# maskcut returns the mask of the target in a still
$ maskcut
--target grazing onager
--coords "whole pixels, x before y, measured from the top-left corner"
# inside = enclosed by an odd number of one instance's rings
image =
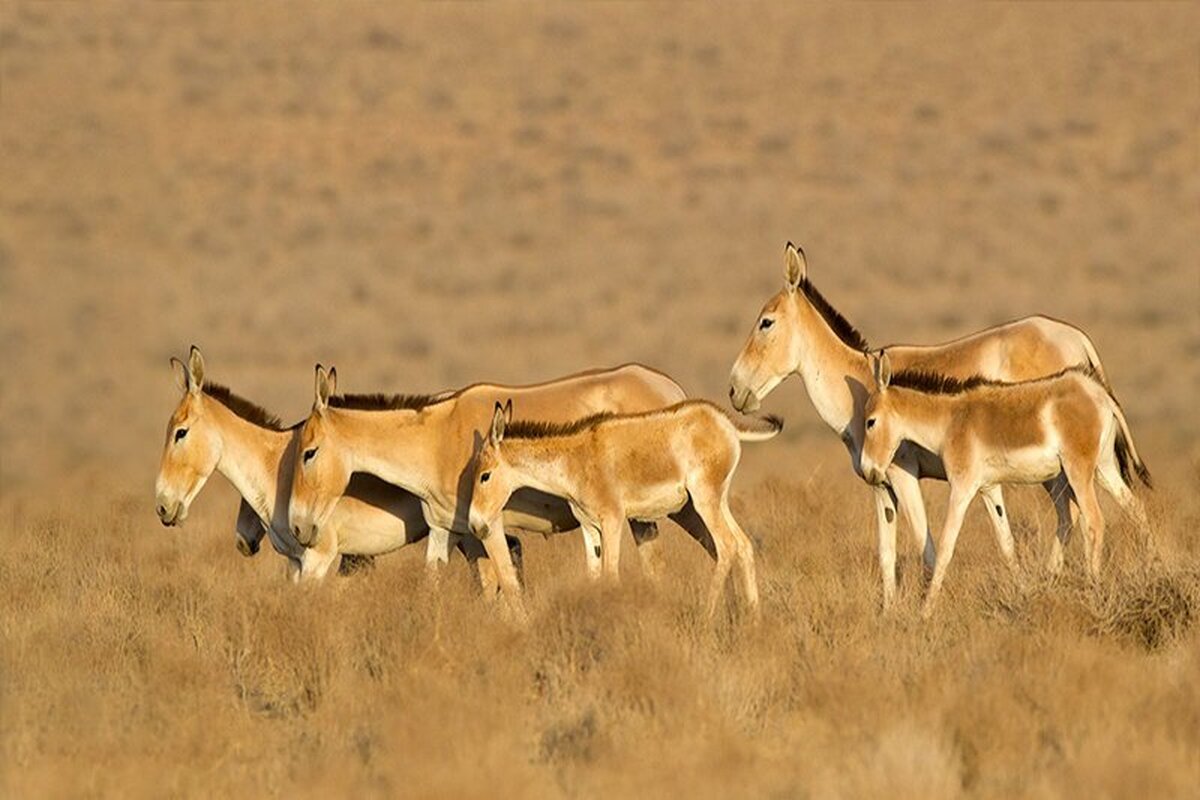
[[[742,412],[754,412],[764,397],[791,375],[799,374],[820,417],[843,439],[855,471],[862,475],[859,459],[863,440],[863,407],[872,382],[866,339],[820,294],[809,279],[804,252],[788,242],[785,255],[785,286],[764,305],[731,373],[730,397],[733,407]],[[1094,346],[1083,332],[1065,322],[1034,315],[939,345],[923,346],[896,345],[888,348],[897,370],[928,370],[960,379],[979,374],[994,380],[1019,381],[1050,375],[1070,366],[1090,365],[1104,384],[1103,370]],[[933,567],[934,553],[918,479],[944,479],[944,471],[937,455],[905,443],[888,469],[887,483],[874,487],[884,608],[893,602],[896,583],[896,510],[904,514],[919,548],[923,548],[927,570]],[[1002,553],[1012,563],[1013,541],[999,486],[983,490],[986,508]],[[1057,546],[1050,559],[1062,561]]]
[[[398,398],[379,397],[373,402],[350,403],[336,394],[336,371],[317,367],[314,408],[302,428],[291,493],[290,518],[294,535],[303,543],[318,538],[354,473],[369,473],[393,485],[404,487],[419,497],[432,535],[452,540],[467,534],[475,459],[487,435],[494,403],[511,396],[524,413],[559,423],[604,411],[637,412],[665,407],[684,399],[684,392],[671,378],[641,365],[631,364],[611,369],[590,371],[534,386],[514,387],[480,384],[434,397]],[[575,529],[579,526],[563,500],[532,491],[515,494],[505,512],[521,515],[525,521],[516,527],[533,532],[549,533]],[[513,605],[522,609],[518,583],[500,533],[482,540]],[[658,533],[654,525],[637,523],[634,534],[643,553]],[[594,542],[584,530],[585,555],[593,572],[599,569],[598,539]]]
[[[1149,527],[1142,503],[1131,491],[1130,464],[1146,486],[1152,485],[1149,472],[1138,454],[1121,407],[1089,368],[1070,368],[1052,376],[1016,383],[1000,383],[977,377],[960,380],[922,371],[893,374],[888,352],[873,357],[875,388],[865,404],[866,438],[861,456],[863,475],[873,484],[882,485],[892,473],[887,470],[903,440],[940,455],[951,491],[933,576],[922,613],[931,614],[953,554],[967,505],[977,492],[1005,483],[1054,485],[1062,474],[1080,509],[1089,574],[1100,575],[1104,525],[1094,486],[1095,477],[1144,531]],[[1059,491],[1056,498],[1059,520],[1059,541],[1064,544],[1071,527],[1067,492]]]
[[[419,500],[412,494],[367,475],[355,476],[343,501],[337,504],[323,537],[308,548],[295,539],[288,526],[290,480],[298,446],[298,426],[284,427],[276,417],[224,387],[206,381],[204,360],[198,348],[192,346],[187,364],[171,358],[182,396],[169,421],[156,484],[157,514],[166,527],[183,523],[192,502],[214,471],[222,473],[242,496],[237,525],[239,551],[248,556],[256,552],[263,535],[268,535],[275,549],[288,560],[290,578],[322,579],[339,555],[380,555],[428,536]],[[481,566],[480,577],[487,589],[495,586],[495,576],[487,565],[477,563],[483,552],[478,543],[466,542],[462,551],[470,563]]]
[[[731,568],[736,564],[746,603],[757,614],[758,598],[752,543],[733,516],[727,502],[733,475],[740,459],[742,441],[762,441],[776,436],[783,424],[771,417],[752,427],[737,422],[708,401],[690,400],[658,411],[625,415],[599,414],[570,423],[511,422],[512,403],[495,406],[490,434],[476,465],[470,516],[471,530],[486,541],[501,527],[500,512],[515,490],[530,487],[567,500],[575,517],[600,540],[604,575],[618,578],[620,543],[628,520],[656,520],[669,516],[704,545],[716,562],[708,602],[709,616],[713,614]]]

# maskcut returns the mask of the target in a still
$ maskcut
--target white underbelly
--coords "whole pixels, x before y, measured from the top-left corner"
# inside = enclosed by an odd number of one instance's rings
[[[343,554],[364,555],[377,555],[393,551],[403,546],[408,541],[407,528],[403,521],[390,516],[386,524],[348,526],[338,531],[338,551]]]
[[[1062,468],[1057,448],[1037,447],[1008,449],[990,455],[984,459],[984,482],[989,484],[1000,483],[1040,483],[1053,478],[1060,474]]]
[[[631,519],[651,521],[663,518],[682,509],[688,501],[688,493],[682,482],[674,482],[631,487],[623,499],[626,516]]]

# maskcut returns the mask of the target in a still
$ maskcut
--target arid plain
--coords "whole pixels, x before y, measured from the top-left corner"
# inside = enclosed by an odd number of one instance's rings
[[[1195,5],[983,7],[727,5],[461,6],[4,3],[0,20],[0,790],[6,796],[180,795],[579,796],[1185,796],[1200,779],[1200,136],[1200,13]],[[237,495],[215,476],[180,530],[158,526],[152,488],[167,419],[178,397],[166,360],[200,344],[212,377],[292,421],[309,411],[314,363],[336,364],[345,391],[433,391],[479,380],[523,383],[636,359],[672,374],[691,394],[724,401],[730,367],[763,301],[781,285],[786,240],[805,246],[814,283],[873,342],[933,342],[1035,311],[1075,322],[1093,337],[1159,488],[1146,495],[1157,530],[1152,543],[1123,523],[1110,503],[1106,579],[1089,588],[1077,540],[1060,579],[1041,570],[1055,515],[1039,489],[1011,491],[1022,583],[1004,573],[981,510],[970,513],[938,617],[922,623],[918,558],[903,536],[900,608],[881,615],[870,495],[794,380],[765,403],[788,422],[779,440],[746,446],[733,505],[757,545],[764,614],[757,628],[728,613],[710,625],[701,614],[708,559],[674,527],[663,530],[671,563],[658,586],[643,581],[632,558],[618,590],[588,585],[577,537],[525,541],[530,629],[507,625],[478,598],[461,561],[431,582],[416,548],[380,558],[375,569],[310,588],[287,585],[278,556],[241,557],[232,540]],[[946,490],[926,485],[936,523]]]

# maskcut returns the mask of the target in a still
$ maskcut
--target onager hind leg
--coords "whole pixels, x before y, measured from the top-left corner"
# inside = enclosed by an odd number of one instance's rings
[[[653,522],[637,520],[629,520],[632,534],[640,560],[643,573],[650,579],[655,580],[660,576],[662,567],[663,558],[657,523]]]
[[[1056,535],[1052,543],[1047,567],[1051,574],[1061,574],[1064,562],[1064,549],[1068,542],[1074,525],[1077,510],[1072,503],[1074,496],[1064,474],[1042,484],[1054,503],[1057,519]]]
[[[1084,536],[1088,571],[1093,580],[1098,579],[1101,569],[1104,532],[1104,519],[1097,498],[1094,484],[1095,464],[1071,464],[1066,467],[1067,478],[1077,499]]]
[[[679,511],[669,517],[682,527],[705,548],[715,562],[714,570],[707,603],[707,613],[710,618],[715,616],[716,607],[732,565],[731,561],[734,555],[730,550],[730,543],[721,539],[720,534],[711,527],[709,515],[701,515],[694,497]]]
[[[979,494],[986,507],[995,535],[997,543],[1003,558],[1010,572],[1015,575],[1018,571],[1018,566],[1015,554],[1015,545],[1003,498],[1003,494],[1000,485],[993,485],[981,489]]]
[[[760,617],[758,588],[757,583],[753,542],[734,517],[728,503],[728,489],[720,501],[722,519],[733,536],[736,546],[738,573],[742,594],[746,601],[753,618],[757,621]]]
[[[1115,458],[1102,459],[1098,467],[1096,475],[1101,485],[1116,501],[1123,511],[1138,528],[1147,541],[1151,539],[1150,522],[1143,502],[1124,481]]]

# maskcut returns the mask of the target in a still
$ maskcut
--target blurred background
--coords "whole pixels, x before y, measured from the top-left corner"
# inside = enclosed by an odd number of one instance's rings
[[[1200,12],[1196,5],[966,7],[738,5],[439,6],[240,4],[116,4],[6,3],[0,13],[0,353],[0,477],[6,494],[57,497],[78,486],[144,497],[147,524],[153,524],[150,495],[167,418],[178,397],[166,361],[198,343],[213,377],[293,421],[308,413],[314,361],[337,365],[343,391],[429,391],[484,380],[527,384],[586,368],[638,360],[670,373],[692,393],[724,402],[729,369],[762,303],[780,286],[785,241],[805,247],[815,284],[874,343],[935,342],[1033,312],[1071,320],[1094,337],[1148,462],[1165,481],[1194,481],[1200,471],[1200,167]],[[790,423],[780,446],[748,449],[743,482],[787,466],[788,477],[846,469],[844,454],[794,380],[766,403]]]

